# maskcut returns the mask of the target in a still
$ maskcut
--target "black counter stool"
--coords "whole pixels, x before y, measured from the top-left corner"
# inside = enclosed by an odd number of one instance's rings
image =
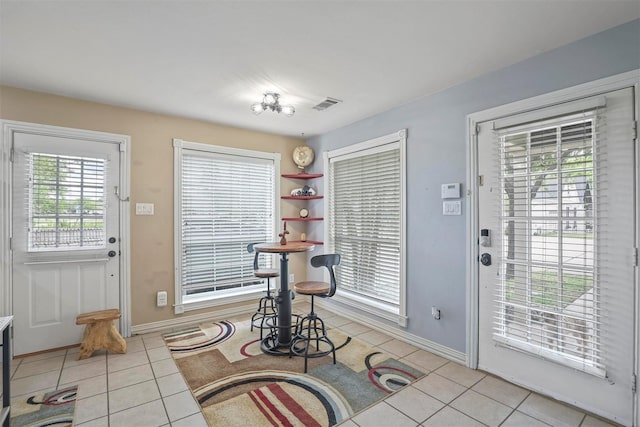
[[[270,279],[273,278],[279,277],[279,269],[273,269],[259,268],[258,258],[259,254],[257,251],[255,254],[253,267],[255,277],[267,280],[267,291],[266,295],[260,299],[258,308],[251,318],[251,330],[252,332],[254,327],[260,329],[260,339],[263,340],[263,330],[271,328],[271,324],[276,322],[268,322],[269,319],[274,319],[277,314],[277,309],[274,298],[271,294],[270,283]],[[248,244],[247,250],[250,254],[254,252],[254,246],[262,242]]]
[[[340,264],[340,254],[327,254],[315,256],[311,260],[311,265],[316,268],[325,266],[328,269],[330,277],[330,283],[315,281],[307,281],[296,283],[294,287],[295,292],[298,294],[311,296],[311,311],[297,323],[295,335],[292,341],[291,349],[291,353],[298,356],[305,356],[304,372],[307,373],[308,358],[322,357],[333,353],[333,365],[336,361],[335,346],[327,335],[324,322],[314,311],[314,297],[319,297],[323,298],[332,297],[336,291],[336,283],[334,267]],[[315,341],[315,350],[310,351],[313,341]],[[321,349],[320,343],[325,343]]]

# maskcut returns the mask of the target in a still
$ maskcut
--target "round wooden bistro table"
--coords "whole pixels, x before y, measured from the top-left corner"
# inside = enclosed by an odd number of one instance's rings
[[[316,245],[305,242],[287,242],[284,246],[277,242],[271,243],[264,243],[255,245],[254,248],[257,252],[272,253],[278,253],[281,255],[280,262],[280,289],[276,298],[278,306],[277,324],[275,326],[276,332],[272,332],[263,339],[261,345],[262,350],[266,353],[276,355],[289,355],[289,349],[291,344],[292,312],[291,306],[292,296],[292,292],[289,288],[288,277],[288,254],[293,253],[312,251]]]

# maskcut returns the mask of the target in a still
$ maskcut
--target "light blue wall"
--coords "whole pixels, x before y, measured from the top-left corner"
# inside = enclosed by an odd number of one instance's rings
[[[408,332],[465,353],[466,303],[466,253],[469,236],[466,236],[467,206],[463,197],[463,216],[442,216],[441,183],[466,182],[466,116],[475,112],[617,74],[640,68],[640,20],[636,20],[464,83],[454,87],[317,137],[311,138],[308,142],[314,149],[318,159],[314,165],[314,172],[320,172],[322,168],[320,153],[394,132],[404,128],[408,129],[407,148],[408,214],[407,272],[408,288]],[[435,305],[442,309],[442,319],[438,322],[430,316],[430,307]],[[321,224],[313,232],[321,236]]]

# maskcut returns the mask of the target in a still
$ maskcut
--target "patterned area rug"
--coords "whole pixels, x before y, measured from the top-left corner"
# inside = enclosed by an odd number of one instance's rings
[[[58,427],[67,426],[72,426],[76,400],[77,386],[73,386],[64,389],[52,391],[42,394],[42,393],[11,400],[11,420],[10,425],[13,427],[37,427],[54,426]]]
[[[367,345],[336,330],[329,330],[329,335],[337,348],[337,364],[333,365],[331,356],[309,359],[308,373],[304,374],[304,359],[300,357],[275,356],[265,354],[260,350],[259,331],[250,332],[250,324],[248,320],[236,322],[224,321],[217,323],[203,324],[197,327],[163,336],[170,350],[210,426],[333,426],[425,374],[371,348]]]

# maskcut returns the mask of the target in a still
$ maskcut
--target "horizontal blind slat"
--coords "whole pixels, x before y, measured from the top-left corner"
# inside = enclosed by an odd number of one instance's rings
[[[182,160],[182,194],[181,198],[182,234],[182,257],[183,295],[206,290],[213,292],[231,287],[251,286],[263,282],[254,278],[253,269],[254,254],[249,254],[246,249],[249,243],[271,240],[273,233],[274,189],[274,161],[184,149]],[[270,267],[271,260],[268,256],[264,267]]]

